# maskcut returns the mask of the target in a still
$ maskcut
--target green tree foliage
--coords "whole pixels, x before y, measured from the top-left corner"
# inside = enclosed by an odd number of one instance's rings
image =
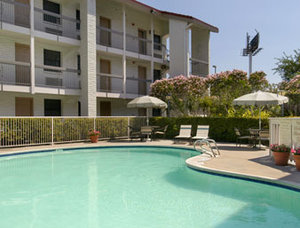
[[[295,77],[296,75],[300,74],[300,50],[294,50],[294,55],[289,55],[289,56],[284,53],[282,58],[277,58],[277,61],[276,66],[273,70],[277,73],[279,73],[284,81],[289,81]]]

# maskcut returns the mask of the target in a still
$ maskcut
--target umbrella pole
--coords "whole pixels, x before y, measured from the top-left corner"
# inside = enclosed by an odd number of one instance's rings
[[[262,146],[261,143],[260,133],[261,129],[261,106],[259,106],[259,136],[258,134],[259,140],[259,148],[261,149]]]
[[[146,109],[147,113],[147,126],[149,126],[149,108]],[[147,141],[150,141],[150,137],[149,139],[150,135],[148,133],[147,136]]]

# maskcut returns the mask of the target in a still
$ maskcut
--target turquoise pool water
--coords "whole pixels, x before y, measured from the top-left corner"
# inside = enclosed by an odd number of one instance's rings
[[[295,191],[258,183],[212,175],[200,172],[187,168],[185,164],[186,159],[197,154],[189,150],[152,147],[125,147],[121,148],[82,149],[6,157],[0,158],[0,228],[32,228],[41,227],[45,228],[108,227],[135,228],[216,227],[299,227],[300,221],[300,193]]]

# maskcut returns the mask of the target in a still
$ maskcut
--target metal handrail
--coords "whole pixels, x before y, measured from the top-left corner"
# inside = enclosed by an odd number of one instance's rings
[[[195,150],[209,155],[215,157],[218,155],[220,155],[220,152],[216,143],[215,140],[211,139],[202,139],[200,140],[196,140],[194,143],[194,148]],[[209,151],[202,147],[203,144],[204,146],[204,144],[208,145],[210,149],[210,151]],[[197,149],[197,145],[199,145],[201,149]],[[216,153],[215,151],[216,149]],[[212,144],[214,145],[211,145]]]

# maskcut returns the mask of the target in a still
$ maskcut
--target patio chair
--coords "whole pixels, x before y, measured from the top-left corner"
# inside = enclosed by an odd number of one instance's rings
[[[191,139],[191,134],[192,126],[190,125],[181,125],[180,127],[180,131],[178,136],[175,136],[175,143],[178,139],[178,141],[182,139],[186,139],[189,140]]]
[[[139,137],[142,141],[141,131],[137,128],[131,127],[133,126],[128,126],[129,130],[129,137],[131,140],[132,141],[134,139],[139,139]]]
[[[250,139],[251,141],[252,137],[250,136],[242,136],[238,128],[234,128],[234,129],[236,136],[236,148],[239,144],[239,147],[241,147],[241,141],[245,140],[246,138],[248,141],[248,143]]]
[[[263,130],[259,132],[259,140],[262,141],[269,141],[270,139],[269,135],[269,131],[267,130]]]
[[[192,137],[193,140],[208,139],[209,137],[208,138],[209,130],[209,125],[198,125],[197,128],[196,136]]]
[[[154,130],[153,134],[155,137],[155,139],[157,135],[159,135],[163,137],[164,138],[165,138],[166,132],[168,128],[168,125],[165,126],[165,127],[158,129]]]

